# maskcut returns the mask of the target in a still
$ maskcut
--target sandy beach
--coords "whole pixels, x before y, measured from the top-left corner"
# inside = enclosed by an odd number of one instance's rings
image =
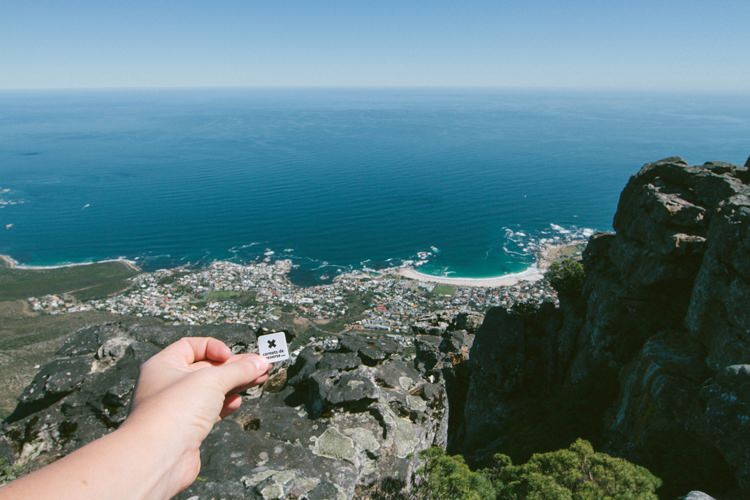
[[[494,287],[511,286],[523,282],[534,282],[542,279],[551,262],[569,254],[582,245],[581,241],[555,245],[548,245],[540,251],[537,257],[537,262],[522,272],[510,273],[493,277],[475,278],[437,276],[420,272],[413,267],[396,268],[395,273],[404,278],[428,282],[471,287]]]
[[[0,254],[0,267],[14,268],[17,266],[17,262],[9,256]]]
[[[107,259],[99,261],[90,262],[72,263],[56,265],[38,266],[20,264],[10,256],[6,255],[0,255],[0,259],[1,267],[29,270],[40,270],[53,269],[91,265],[94,264],[114,262],[119,263],[137,272],[143,271],[137,266],[135,262],[124,258],[111,259]]]
[[[422,273],[411,267],[400,268],[396,270],[396,274],[405,278],[422,281],[460,286],[479,287],[492,287],[511,286],[521,282],[532,282],[537,281],[543,278],[543,272],[535,265],[534,265],[525,270],[517,273],[511,273],[494,277],[481,278],[443,277]]]

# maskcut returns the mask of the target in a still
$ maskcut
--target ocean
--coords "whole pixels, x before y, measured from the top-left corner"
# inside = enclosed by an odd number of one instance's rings
[[[610,230],[618,196],[627,181],[644,163],[677,154],[694,164],[714,159],[743,164],[750,151],[750,97],[739,95],[461,89],[157,89],[152,90],[0,91],[0,251],[25,264],[46,265],[128,257],[147,270],[226,259],[240,262],[289,257],[296,265],[291,277],[300,284],[315,284],[350,269],[387,267],[422,257],[421,272],[460,277],[485,277],[520,271],[534,262],[532,249],[537,241]]]

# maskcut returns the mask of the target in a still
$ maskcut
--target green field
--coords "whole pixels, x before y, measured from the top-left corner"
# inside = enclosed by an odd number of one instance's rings
[[[114,261],[97,263],[86,265],[44,269],[28,269],[0,267],[0,301],[9,301],[23,299],[34,296],[69,293],[81,300],[88,300],[107,296],[127,288],[130,284],[129,279],[139,272],[122,262]]]
[[[449,296],[453,296],[456,290],[454,286],[445,284],[437,284],[431,292],[432,297],[444,296],[442,297]]]

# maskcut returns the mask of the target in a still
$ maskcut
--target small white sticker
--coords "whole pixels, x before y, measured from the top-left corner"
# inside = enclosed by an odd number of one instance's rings
[[[279,362],[289,359],[289,354],[284,332],[276,332],[270,334],[259,336],[257,340],[260,355],[264,356],[269,362]]]

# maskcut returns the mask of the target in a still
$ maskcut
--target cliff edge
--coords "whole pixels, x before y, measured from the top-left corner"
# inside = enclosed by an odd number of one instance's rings
[[[747,169],[716,161],[693,167],[676,156],[643,166],[622,191],[614,221],[615,232],[593,235],[583,256],[585,274],[582,289],[560,294],[560,308],[547,304],[536,310],[507,311],[497,308],[489,310],[470,353],[468,389],[460,427],[450,441],[478,465],[499,450],[523,459],[533,452],[562,447],[578,436],[589,439],[605,450],[648,467],[666,482],[660,493],[666,498],[698,488],[722,498],[750,496],[750,356],[750,176]]]

